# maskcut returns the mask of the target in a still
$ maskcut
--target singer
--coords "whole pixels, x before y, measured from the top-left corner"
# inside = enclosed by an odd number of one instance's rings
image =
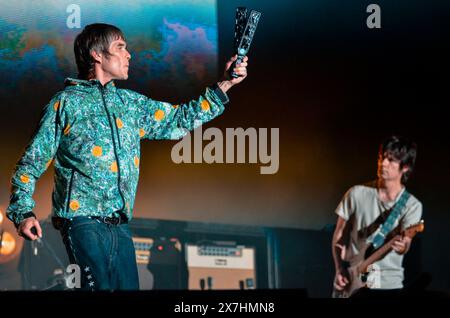
[[[52,219],[55,226],[60,232],[71,262],[80,266],[82,272],[81,287],[86,290],[130,290],[139,289],[135,252],[128,224],[132,216],[139,172],[141,140],[180,139],[189,131],[219,116],[228,102],[227,91],[247,77],[247,57],[232,70],[240,76],[232,79],[228,72],[236,57],[231,58],[226,64],[223,78],[204,91],[198,98],[185,104],[173,105],[169,103],[157,101],[133,91],[117,88],[113,80],[127,80],[131,58],[124,34],[116,26],[105,24],[90,24],[75,39],[74,50],[78,73],[78,78],[66,78],[64,90],[57,93],[44,109],[37,130],[15,168],[12,178],[12,192],[6,216],[15,224],[19,234],[27,239],[36,240],[43,235],[40,225],[32,211],[35,205],[32,197],[36,182],[53,161],[55,169],[55,185],[52,197]]]

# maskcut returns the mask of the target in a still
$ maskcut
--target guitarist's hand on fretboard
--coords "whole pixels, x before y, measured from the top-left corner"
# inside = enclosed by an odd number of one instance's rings
[[[411,238],[407,236],[403,235],[404,236],[399,235],[397,236],[396,236],[394,242],[393,240],[392,246],[393,250],[399,254],[405,254],[409,249],[410,244],[411,242]]]

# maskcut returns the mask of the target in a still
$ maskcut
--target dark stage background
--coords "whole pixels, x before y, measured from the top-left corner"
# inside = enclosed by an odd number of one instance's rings
[[[173,164],[170,154],[174,141],[143,141],[140,182],[134,212],[136,216],[167,220],[198,221],[294,229],[322,230],[335,222],[334,209],[349,186],[376,178],[377,144],[390,133],[399,133],[415,139],[419,146],[416,170],[409,184],[410,191],[423,202],[426,227],[421,239],[421,270],[432,273],[434,289],[450,289],[450,242],[450,202],[448,188],[450,152],[445,111],[449,104],[448,87],[450,23],[448,1],[355,1],[307,0],[253,1],[217,0],[218,51],[218,67],[198,79],[198,86],[183,90],[158,88],[158,81],[143,84],[132,80],[118,83],[119,87],[131,87],[156,99],[176,102],[193,97],[219,76],[225,62],[232,53],[234,10],[240,4],[263,12],[249,56],[249,78],[229,92],[231,102],[224,114],[204,127],[233,128],[280,128],[280,168],[275,175],[259,175],[260,164]],[[10,174],[37,122],[42,107],[63,84],[59,78],[36,84],[25,96],[18,96],[15,91],[2,91],[1,108],[0,203],[4,211],[8,203]],[[51,168],[39,181],[35,195],[37,205],[35,211],[40,218],[47,217],[51,207],[52,173]],[[381,29],[368,29],[366,25],[366,8],[371,2],[381,6]],[[296,255],[296,246],[290,246],[285,255]],[[2,83],[8,81],[9,74],[0,74]],[[130,77],[140,73],[131,66]]]

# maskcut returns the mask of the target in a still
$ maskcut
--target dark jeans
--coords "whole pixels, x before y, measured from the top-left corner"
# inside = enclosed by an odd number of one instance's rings
[[[97,219],[82,216],[73,218],[71,221],[66,222],[60,230],[62,235],[65,246],[72,264],[79,264],[81,271],[81,289],[86,290],[135,290],[139,289],[139,283],[136,260],[135,251],[131,235],[128,224],[113,225],[104,223]]]

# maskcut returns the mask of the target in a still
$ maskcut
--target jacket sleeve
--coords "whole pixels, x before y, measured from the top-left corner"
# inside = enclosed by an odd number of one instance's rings
[[[41,118],[30,142],[15,167],[11,181],[11,191],[10,202],[6,212],[8,218],[15,223],[16,227],[24,218],[29,217],[35,203],[32,197],[35,189],[35,185],[37,181],[50,165],[57,151],[60,139],[64,131],[63,113],[64,103],[61,93],[57,93],[45,107],[41,115]]]
[[[206,88],[205,92],[197,99],[183,104],[175,105],[165,102],[155,101],[142,95],[139,102],[139,125],[141,138],[154,139],[160,140],[165,139],[175,140],[180,139],[190,131],[211,120],[220,115],[224,110],[224,106],[228,101],[228,97],[216,86]]]

